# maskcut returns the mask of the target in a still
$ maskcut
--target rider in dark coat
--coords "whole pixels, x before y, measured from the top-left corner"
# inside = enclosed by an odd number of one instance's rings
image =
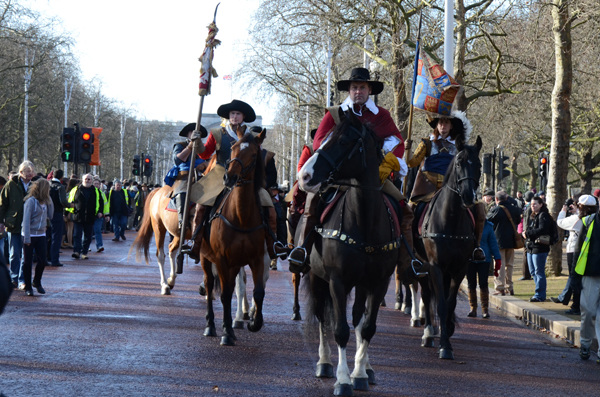
[[[186,141],[176,143],[173,147],[173,157],[174,167],[170,170],[165,178],[165,183],[173,187],[172,197],[174,197],[178,212],[178,216],[180,228],[183,224],[184,206],[185,205],[186,193],[188,189],[188,175],[190,168],[190,157],[193,145],[193,140],[199,137],[204,137],[208,135],[207,131],[201,124],[199,134],[196,130],[196,123],[189,123],[180,131],[179,136],[187,138]],[[196,158],[195,165],[196,167],[205,161]]]

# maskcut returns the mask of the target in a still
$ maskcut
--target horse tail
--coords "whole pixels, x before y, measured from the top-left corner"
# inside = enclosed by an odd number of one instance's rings
[[[136,261],[140,261],[141,250],[143,249],[146,264],[149,264],[149,247],[153,232],[152,224],[151,205],[152,198],[160,190],[155,188],[147,197],[144,207],[144,213],[137,236],[132,245],[130,251],[134,249],[136,250]]]

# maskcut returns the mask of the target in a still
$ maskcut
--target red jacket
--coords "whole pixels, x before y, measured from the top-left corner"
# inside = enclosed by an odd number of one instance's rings
[[[404,141],[390,114],[388,110],[378,106],[379,111],[377,115],[373,113],[365,106],[362,107],[362,116],[357,116],[361,123],[366,124],[374,131],[377,136],[383,139],[394,135],[401,141],[393,152],[396,157],[402,158],[404,153]],[[335,125],[333,118],[328,111],[323,118],[315,134],[313,145],[315,151],[319,148],[322,142],[330,132],[334,129]]]

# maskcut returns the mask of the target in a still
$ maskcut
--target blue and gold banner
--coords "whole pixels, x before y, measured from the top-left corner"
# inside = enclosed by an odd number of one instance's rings
[[[418,62],[416,62],[416,79],[414,84],[412,105],[416,108],[424,110],[430,113],[446,116],[450,115],[453,103],[460,89],[460,85],[439,65],[432,61],[430,57],[423,51],[417,51]]]

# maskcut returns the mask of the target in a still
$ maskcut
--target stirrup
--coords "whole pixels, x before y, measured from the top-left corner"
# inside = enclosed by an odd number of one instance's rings
[[[306,273],[311,268],[306,265],[307,253],[306,249],[302,246],[298,246],[293,249],[290,253],[288,257],[289,264],[289,268],[290,272],[299,274],[303,272]],[[298,257],[294,258],[294,256],[295,255]]]
[[[273,250],[275,253],[277,257],[281,257],[282,259],[286,259],[286,257],[290,254],[291,250],[290,248],[279,241],[276,241],[273,245]]]
[[[422,278],[428,275],[430,273],[426,271],[422,272],[421,271],[423,268],[424,264],[419,260],[415,258],[416,259],[411,260],[411,265],[413,272],[417,277],[418,278]]]
[[[485,255],[485,253],[481,247],[475,247],[475,248],[472,254],[471,261],[475,263],[481,263],[486,262]],[[481,253],[483,259],[476,259],[475,257],[476,253]]]

